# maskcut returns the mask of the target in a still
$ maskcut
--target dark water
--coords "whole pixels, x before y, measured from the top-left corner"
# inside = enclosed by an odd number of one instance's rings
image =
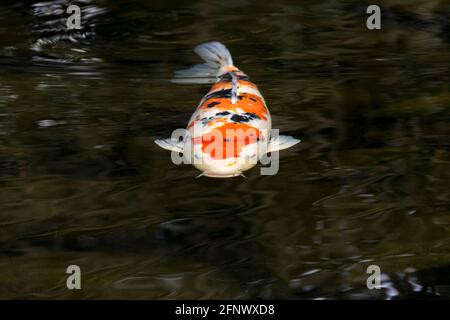
[[[38,2],[13,0],[0,3],[0,298],[250,298],[341,299],[450,298],[450,92],[449,87],[450,47],[450,9],[448,1],[377,1],[382,8],[382,30],[368,31],[365,26],[367,2],[341,1],[171,1],[115,1],[99,0]],[[248,178],[221,180],[194,177],[200,172],[188,166],[174,166],[168,153],[154,145],[153,139],[168,137],[174,129],[184,127],[198,102],[209,86],[170,84],[173,72],[199,62],[192,50],[198,43],[213,40],[222,41],[231,49],[236,65],[248,73],[264,95],[272,113],[274,128],[302,139],[302,144],[282,152],[279,174],[261,177],[257,168],[247,173]],[[72,2],[82,7],[82,30],[65,31],[66,8]],[[66,289],[66,268],[73,263],[82,269],[82,291]],[[366,268],[375,263],[383,273],[381,290],[366,289]]]

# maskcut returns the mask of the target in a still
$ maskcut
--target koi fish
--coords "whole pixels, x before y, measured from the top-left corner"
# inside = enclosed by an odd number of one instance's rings
[[[203,97],[188,123],[186,131],[189,138],[184,139],[170,138],[162,140],[155,140],[156,144],[165,149],[186,155],[193,165],[202,172],[203,176],[222,178],[238,176],[253,167],[265,154],[288,148],[301,141],[297,139],[287,135],[271,136],[271,117],[263,97],[256,86],[243,71],[234,66],[231,54],[227,48],[219,42],[208,42],[198,46],[193,50],[206,62],[185,70],[177,71],[175,82],[202,83],[216,81],[208,93]]]

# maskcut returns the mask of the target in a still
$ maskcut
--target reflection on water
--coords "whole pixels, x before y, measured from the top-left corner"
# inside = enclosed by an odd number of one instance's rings
[[[449,14],[445,1],[383,1],[383,30],[369,32],[365,27],[365,6],[348,1],[306,1],[300,5],[288,0],[268,3],[248,1],[191,1],[177,6],[160,1],[80,1],[83,30],[65,31],[66,6],[73,1],[7,1],[0,4],[0,292],[1,298],[344,298],[348,299],[449,298],[450,242],[450,191],[449,69],[450,65]],[[249,172],[248,179],[215,180],[206,178],[194,179],[197,173],[194,168],[173,166],[168,155],[151,142],[154,138],[166,137],[176,128],[184,127],[198,101],[208,89],[206,85],[183,85],[170,83],[173,72],[197,61],[192,49],[198,43],[215,39],[227,43],[236,62],[260,87],[272,111],[274,127],[304,140],[299,146],[283,153],[277,176],[260,176],[258,168]],[[83,271],[83,290],[74,293],[65,287],[67,265],[78,264]],[[367,290],[367,267],[371,264],[379,265],[383,273],[382,290]]]

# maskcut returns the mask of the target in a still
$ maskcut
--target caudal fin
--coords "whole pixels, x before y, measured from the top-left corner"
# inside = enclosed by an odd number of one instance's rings
[[[194,50],[206,63],[195,65],[188,69],[175,72],[175,77],[171,82],[180,83],[210,83],[215,82],[218,76],[226,72],[225,68],[233,66],[233,61],[229,50],[220,42],[215,41],[198,45]]]
[[[218,42],[209,42],[197,46],[194,50],[207,64],[214,68],[219,69],[223,67],[229,66],[233,66],[233,61],[231,55],[229,51],[222,43]]]

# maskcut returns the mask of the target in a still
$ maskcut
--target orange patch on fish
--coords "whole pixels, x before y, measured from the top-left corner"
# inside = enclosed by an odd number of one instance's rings
[[[223,159],[231,157],[238,157],[242,150],[242,148],[250,144],[257,142],[260,135],[259,130],[246,124],[238,123],[227,123],[222,126],[214,129],[212,131],[205,134],[200,138],[193,139],[193,143],[202,143],[202,151],[209,154],[213,159]]]

